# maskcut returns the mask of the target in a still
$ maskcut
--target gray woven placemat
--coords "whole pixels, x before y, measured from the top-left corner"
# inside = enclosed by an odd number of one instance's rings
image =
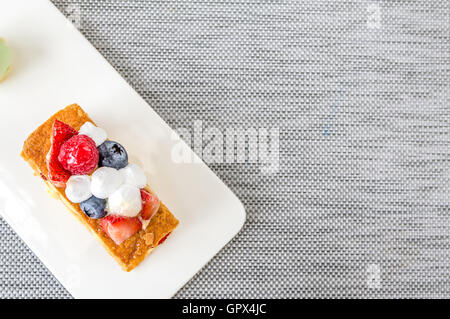
[[[279,171],[263,175],[259,163],[215,164],[209,165],[244,203],[248,214],[247,223],[240,234],[178,293],[176,297],[450,297],[450,9],[448,0],[396,1],[259,0],[207,1],[92,1],[53,1],[60,10],[79,25],[80,30],[127,80],[173,128],[191,127],[200,119],[204,128],[215,127],[223,131],[228,127],[279,128]],[[0,297],[71,297],[6,224],[0,220]]]

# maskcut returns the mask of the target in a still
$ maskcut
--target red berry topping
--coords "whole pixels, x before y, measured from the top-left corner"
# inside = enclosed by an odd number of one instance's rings
[[[142,225],[140,221],[137,217],[129,218],[116,215],[109,215],[101,219],[100,224],[104,232],[118,245],[128,239],[142,228]]]
[[[160,201],[157,196],[143,189],[141,189],[141,195],[143,207],[141,214],[142,219],[147,220],[149,220],[158,210],[160,206]]]
[[[66,170],[75,175],[82,175],[91,173],[97,166],[99,159],[99,154],[95,143],[93,139],[85,135],[76,135],[69,139],[62,146],[58,158],[59,161]]]
[[[47,162],[48,174],[48,178],[52,184],[58,187],[64,187],[71,174],[66,170],[64,168],[58,159],[61,147],[65,141],[78,134],[77,131],[68,125],[56,119],[53,125],[53,129],[51,139],[51,147],[48,156]]]
[[[172,232],[169,233],[162,238],[158,243],[157,245],[159,245],[163,243],[171,233]]]

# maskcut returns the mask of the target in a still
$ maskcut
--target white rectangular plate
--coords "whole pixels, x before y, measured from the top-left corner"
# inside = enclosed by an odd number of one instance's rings
[[[172,146],[180,142],[173,139],[173,131],[48,0],[2,0],[2,12],[0,20],[0,34],[14,50],[15,58],[12,74],[0,85],[0,132],[1,144],[0,169],[0,212],[5,219],[70,293],[77,298],[167,298],[172,296],[222,248],[239,232],[245,220],[245,209],[237,198],[204,163],[176,164],[171,158]],[[179,226],[164,244],[158,248],[130,273],[123,272],[96,240],[65,208],[61,202],[53,199],[48,195],[40,178],[34,177],[31,169],[19,156],[24,141],[31,132],[58,110],[72,103],[79,103],[97,124],[108,132],[110,138],[118,141],[125,146],[132,160],[142,165],[148,173],[150,185],[179,220]]]

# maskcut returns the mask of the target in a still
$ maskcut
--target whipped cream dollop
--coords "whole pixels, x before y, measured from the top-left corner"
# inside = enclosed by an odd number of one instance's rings
[[[88,199],[92,196],[91,187],[91,180],[90,176],[86,175],[74,175],[69,178],[66,184],[65,194],[70,201],[74,203],[80,203]]]
[[[93,195],[98,198],[105,199],[115,192],[123,183],[125,179],[124,175],[120,172],[114,168],[108,167],[100,167],[92,174],[91,189]]]
[[[120,171],[124,176],[125,180],[125,184],[128,184],[139,188],[143,188],[145,187],[147,183],[147,179],[144,170],[137,165],[132,163],[130,163],[124,168],[120,169]]]
[[[93,123],[89,122],[85,122],[81,127],[79,131],[79,134],[84,135],[86,135],[91,138],[95,142],[97,147],[107,140],[107,134],[105,130],[96,126]]]
[[[128,217],[135,217],[141,212],[142,208],[142,200],[140,190],[139,188],[128,184],[124,184],[112,194],[108,198],[108,210],[110,213]]]

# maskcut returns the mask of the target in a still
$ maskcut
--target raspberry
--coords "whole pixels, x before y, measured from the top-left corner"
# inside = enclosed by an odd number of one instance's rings
[[[82,175],[91,173],[97,166],[99,158],[99,154],[95,142],[89,137],[85,135],[75,135],[64,143],[61,148],[58,158],[59,161],[66,170],[75,175]]]

